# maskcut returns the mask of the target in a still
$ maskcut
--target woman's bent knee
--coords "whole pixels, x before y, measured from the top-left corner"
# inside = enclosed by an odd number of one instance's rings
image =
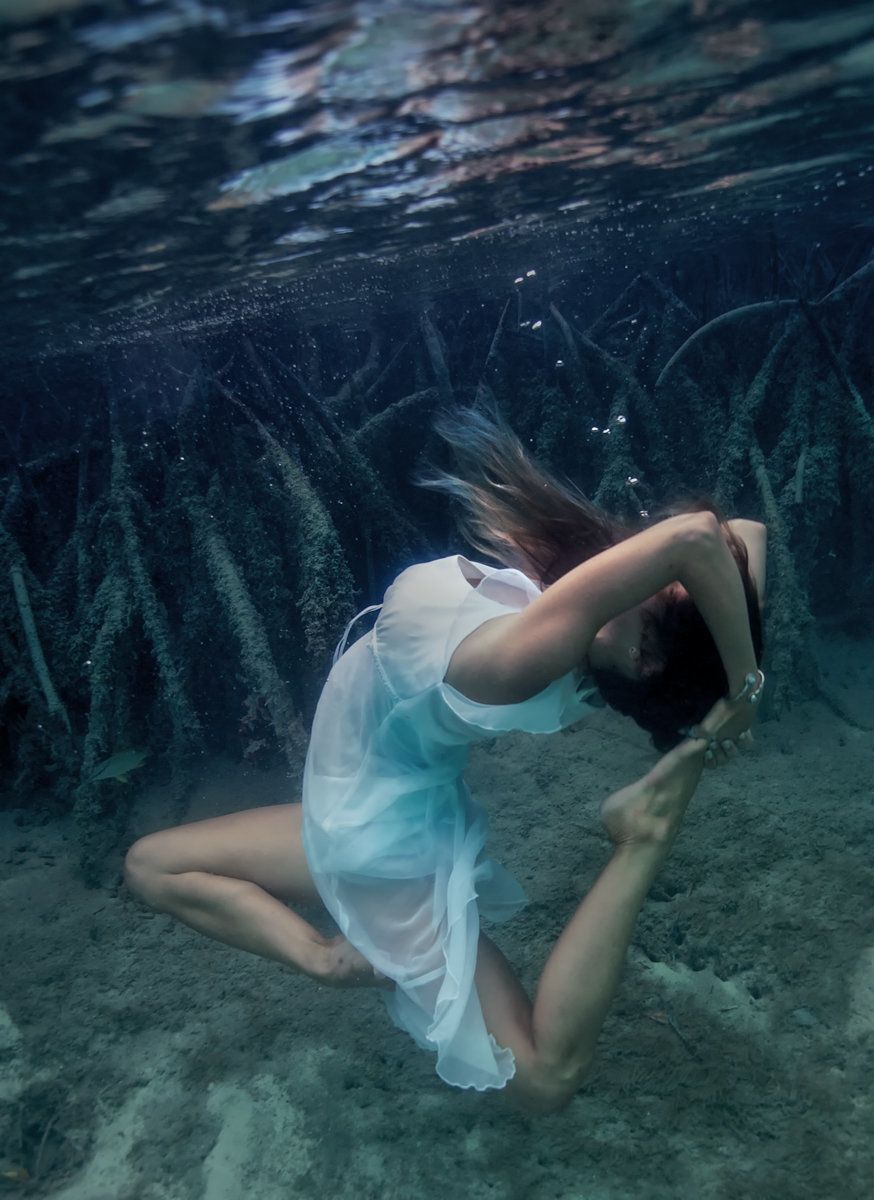
[[[577,1089],[559,1086],[541,1085],[533,1086],[527,1085],[509,1092],[508,1097],[512,1105],[527,1115],[534,1116],[552,1115],[563,1110],[570,1102]]]
[[[515,1106],[530,1115],[548,1115],[556,1113],[566,1108],[584,1082],[590,1071],[591,1062],[581,1066],[556,1071],[546,1070],[537,1070],[522,1078],[517,1076],[508,1092],[508,1098]]]
[[[128,849],[124,862],[124,881],[129,890],[148,905],[158,909],[161,904],[161,890],[160,883],[162,872],[152,835],[147,835],[136,842]]]

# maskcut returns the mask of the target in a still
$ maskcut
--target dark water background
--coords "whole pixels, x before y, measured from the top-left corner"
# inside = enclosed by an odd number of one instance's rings
[[[733,258],[742,271],[767,235],[810,247],[818,241],[852,254],[870,233],[874,72],[874,6],[870,3],[720,0],[547,0],[541,3],[360,2],[209,4],[190,0],[105,4],[60,0],[7,0],[0,6],[3,178],[0,190],[0,272],[4,285],[3,345],[7,359],[99,345],[161,329],[223,328],[288,308],[309,318],[326,312],[354,323],[368,314],[473,284],[500,289],[534,261],[560,278],[580,272],[584,292],[609,288],[625,274],[709,251]]]

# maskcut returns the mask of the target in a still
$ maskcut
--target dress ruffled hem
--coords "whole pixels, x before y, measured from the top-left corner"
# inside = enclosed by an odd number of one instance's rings
[[[480,858],[485,838],[484,822],[475,819],[460,841],[446,887],[445,929],[439,948],[443,969],[432,973],[433,980],[414,978],[397,980],[396,990],[385,994],[386,1005],[394,1023],[409,1033],[422,1048],[437,1054],[436,1073],[449,1085],[481,1091],[502,1088],[515,1073],[515,1058],[511,1049],[500,1046],[486,1027],[475,982],[480,930],[480,913],[497,920],[509,919],[528,903],[523,891],[509,872],[489,858]],[[439,983],[436,998],[427,985]]]

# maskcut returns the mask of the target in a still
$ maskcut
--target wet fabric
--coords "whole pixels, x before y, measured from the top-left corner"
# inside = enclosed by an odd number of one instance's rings
[[[348,941],[398,986],[384,995],[391,1018],[421,1046],[437,1054],[436,1072],[449,1084],[482,1089],[502,1087],[516,1070],[511,1050],[500,1047],[486,1029],[474,983],[480,917],[506,921],[527,903],[518,881],[486,854],[487,816],[461,778],[472,743],[515,730],[550,734],[578,721],[601,701],[582,673],[570,672],[520,704],[488,705],[472,701],[443,680],[455,647],[486,620],[520,611],[540,595],[538,587],[520,571],[477,563],[459,554],[406,568],[388,589],[374,627],[342,653],[350,622],[317,706],[304,772],[302,836],[310,869],[324,903]]]

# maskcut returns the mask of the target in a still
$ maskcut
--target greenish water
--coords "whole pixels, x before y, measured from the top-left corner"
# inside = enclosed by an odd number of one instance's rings
[[[873,857],[874,369],[872,237],[874,6],[743,0],[266,2],[0,0],[2,369],[0,377],[0,1104],[0,1182],[5,1194],[75,1200],[443,1200],[868,1200],[874,1035]],[[457,506],[414,482],[423,466],[458,467],[432,425],[442,410],[498,408],[538,471],[583,493],[631,533],[649,530],[672,504],[702,499],[767,526],[763,669],[767,677],[752,753],[704,775],[671,855],[642,905],[590,1079],[563,1111],[540,1119],[437,1079],[433,1056],[392,1025],[374,990],[334,989],[289,968],[302,920],[327,937],[337,931],[311,888],[297,823],[316,711],[347,621],[378,604],[407,567],[481,552],[464,541]],[[473,740],[463,780],[490,820],[487,852],[518,879],[530,903],[511,923],[487,928],[530,997],[557,940],[611,855],[598,806],[646,774],[659,758],[643,730],[606,706],[545,738],[518,727]],[[264,957],[198,934],[218,901],[183,908],[185,885],[221,888],[280,950]],[[374,690],[358,688],[325,719],[343,733],[323,777],[345,779]],[[417,651],[449,641],[437,593],[423,595],[409,626],[436,625]],[[551,484],[532,474],[525,493],[531,512],[545,512]],[[705,655],[693,689],[723,686]],[[555,523],[568,571],[578,545]],[[397,743],[415,759],[416,732]]]

